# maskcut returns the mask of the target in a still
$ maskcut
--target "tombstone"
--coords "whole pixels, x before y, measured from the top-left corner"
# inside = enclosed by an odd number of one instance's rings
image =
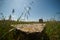
[[[26,24],[23,24],[24,25],[23,28],[21,28],[22,26],[21,26],[22,24],[19,24],[19,25],[15,25],[16,29],[14,30],[14,34],[13,34],[15,40],[49,40],[49,36],[45,33],[45,25],[41,25],[41,23],[40,24],[35,24],[34,26],[33,24],[27,24],[27,25]],[[33,25],[32,27],[35,28],[34,30],[38,29],[36,27],[38,27],[39,26],[39,28],[38,28],[40,30],[34,31],[31,28],[28,30],[28,27],[27,27],[28,25]],[[41,31],[40,29],[42,29]],[[37,25],[37,26],[36,25]],[[30,26],[29,26],[30,27]],[[36,27],[35,26],[36,26]],[[43,27],[43,28],[42,28]],[[31,29],[31,30],[30,29]],[[28,30],[28,31],[27,30]],[[32,31],[31,31],[32,30]]]
[[[39,19],[39,23],[43,23],[43,19]]]

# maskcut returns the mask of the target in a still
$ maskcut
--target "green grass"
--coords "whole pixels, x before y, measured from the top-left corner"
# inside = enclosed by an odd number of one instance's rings
[[[48,22],[46,22],[46,28],[45,28],[45,31],[47,34],[49,36],[50,40],[60,40],[60,22],[56,22],[56,21],[48,21]],[[0,21],[0,39],[4,34],[14,27],[10,26],[11,24],[19,24],[22,23],[22,24],[25,24],[25,23],[34,23],[34,22],[16,22],[16,21]],[[14,40],[13,33],[14,31],[11,32],[7,34],[1,40]],[[36,22],[35,22],[36,23]],[[38,22],[37,23],[38,23]]]
[[[0,21],[0,40],[13,40],[13,37],[12,34],[13,32],[7,33],[9,30],[12,29],[13,27],[10,26],[11,22],[8,21]],[[5,33],[6,35],[4,35]],[[2,37],[3,35],[4,37]],[[6,34],[7,33],[7,34]]]
[[[60,40],[60,22],[52,21],[50,21],[46,23],[46,29],[45,30],[48,35],[50,39],[51,40]]]

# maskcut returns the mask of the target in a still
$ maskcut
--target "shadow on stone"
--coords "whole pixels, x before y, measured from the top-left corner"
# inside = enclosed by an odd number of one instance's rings
[[[47,34],[46,34],[44,30],[40,33],[40,32],[28,33],[21,31],[16,29],[15,31],[14,29],[14,34],[13,35],[15,40],[49,40],[49,38]]]

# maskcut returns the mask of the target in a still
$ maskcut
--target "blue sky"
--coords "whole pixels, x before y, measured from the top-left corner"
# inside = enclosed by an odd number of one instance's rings
[[[15,20],[21,15],[21,13],[25,11],[24,8],[25,7],[26,7],[30,6],[31,8],[32,9],[28,12],[30,12],[30,17],[29,15],[28,20],[33,20],[31,21],[35,20],[34,21],[39,19],[42,18],[45,20],[53,18],[55,15],[56,17],[55,16],[56,20],[60,20],[59,18],[58,18],[60,14],[59,15],[55,13],[60,12],[60,0],[4,0],[0,0],[0,13],[3,13],[7,20],[10,14],[12,14],[12,8],[13,9],[15,9],[15,11],[13,15],[12,15],[12,19]],[[33,1],[33,4],[31,5],[29,4]],[[23,15],[21,19],[25,18],[24,17]],[[0,17],[1,19],[1,14]],[[27,19],[26,18],[26,20],[27,20]]]

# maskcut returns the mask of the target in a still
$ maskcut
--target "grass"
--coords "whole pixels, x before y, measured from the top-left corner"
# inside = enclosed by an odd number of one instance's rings
[[[4,34],[14,27],[10,26],[11,24],[19,24],[19,23],[23,23],[24,24],[24,23],[34,23],[34,22],[16,22],[16,21],[5,21],[4,19],[3,21],[0,21],[0,37],[1,39],[0,40],[14,40],[13,33],[14,33],[14,31],[11,31],[10,33],[8,33],[3,38],[1,38]],[[47,34],[49,36],[50,40],[60,40],[60,22],[57,22],[57,21],[48,21],[48,22],[46,22],[46,26],[44,30]],[[36,22],[35,23],[36,23]]]
[[[50,39],[51,40],[60,40],[60,22],[52,21],[50,21],[46,23],[46,29],[45,30],[48,35]]]
[[[13,40],[13,38],[12,33],[14,32],[7,33],[8,31],[14,27],[11,27],[10,24],[12,24],[8,21],[0,21],[0,40]],[[4,35],[6,32],[7,34],[8,35]],[[3,36],[5,37],[2,37]]]

